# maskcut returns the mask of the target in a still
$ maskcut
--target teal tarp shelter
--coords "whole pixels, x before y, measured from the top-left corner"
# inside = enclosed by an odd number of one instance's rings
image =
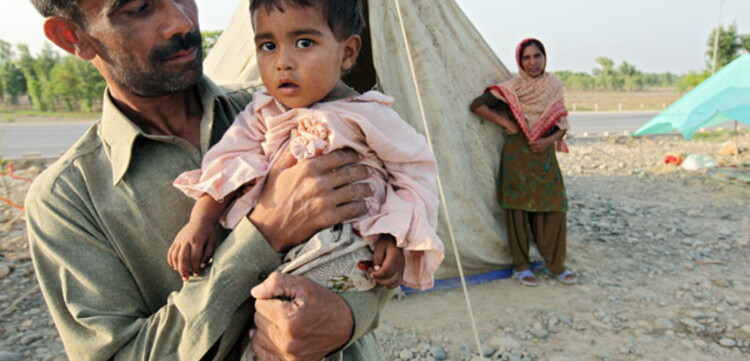
[[[670,133],[674,130],[679,131],[685,139],[690,140],[695,132],[700,128],[713,126],[731,120],[750,124],[750,53],[739,57],[679,99],[673,104],[636,131],[635,135],[666,133]]]

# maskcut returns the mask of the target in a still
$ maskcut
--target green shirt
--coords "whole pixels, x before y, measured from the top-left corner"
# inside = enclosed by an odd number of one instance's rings
[[[237,341],[243,336],[253,311],[249,290],[280,265],[280,258],[246,218],[227,236],[215,252],[213,265],[186,283],[168,265],[167,252],[175,235],[188,220],[194,201],[172,186],[172,181],[182,172],[200,167],[202,156],[212,144],[216,143],[251,99],[249,88],[231,92],[219,88],[205,77],[197,86],[204,111],[200,124],[201,150],[180,137],[145,134],[115,106],[105,90],[102,116],[67,153],[35,180],[26,200],[29,239],[31,254],[42,291],[70,360],[199,360],[220,340],[215,360],[237,360]],[[393,293],[382,288],[370,292],[341,294],[352,308],[355,324],[354,334],[345,351],[345,358],[352,360],[378,360],[384,358],[371,332],[377,326],[379,311]]]

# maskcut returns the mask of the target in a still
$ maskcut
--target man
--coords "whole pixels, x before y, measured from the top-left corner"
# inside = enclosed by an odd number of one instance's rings
[[[254,322],[252,347],[260,359],[318,360],[333,351],[344,349],[345,359],[362,360],[383,359],[370,330],[376,328],[379,310],[393,293],[378,287],[372,292],[337,294],[306,279],[272,272],[280,264],[279,253],[310,238],[316,231],[365,213],[363,198],[373,193],[369,186],[355,182],[368,176],[354,152],[340,151],[294,165],[288,153],[271,170],[256,209],[227,236],[215,253],[213,265],[185,284],[169,266],[165,255],[176,233],[188,219],[193,202],[170,185],[180,172],[199,167],[202,155],[216,142],[251,98],[247,91],[227,93],[202,76],[200,35],[195,0],[31,0],[45,17],[44,34],[60,48],[94,64],[107,82],[101,119],[57,162],[36,180],[26,200],[30,247],[41,288],[71,360],[235,360],[245,331]],[[260,283],[252,292],[257,300],[254,305],[249,290]]]

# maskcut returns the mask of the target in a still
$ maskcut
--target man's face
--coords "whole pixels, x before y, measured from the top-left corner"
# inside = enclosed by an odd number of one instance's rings
[[[171,94],[187,89],[197,83],[202,74],[202,51],[197,9],[194,0],[82,0],[80,6],[86,20],[86,33],[90,36],[91,45],[96,51],[98,56],[94,63],[108,80],[114,82],[140,96],[149,97]]]

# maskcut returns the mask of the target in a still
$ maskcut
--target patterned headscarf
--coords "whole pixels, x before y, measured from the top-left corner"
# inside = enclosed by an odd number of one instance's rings
[[[497,98],[506,102],[509,106],[521,129],[530,141],[535,141],[539,139],[554,125],[564,130],[568,129],[567,112],[564,102],[562,82],[555,76],[545,72],[543,67],[541,75],[533,77],[526,72],[522,65],[521,58],[524,45],[532,41],[541,42],[535,39],[530,38],[522,41],[516,49],[516,58],[519,68],[519,74],[512,79],[499,84],[488,87],[484,92],[490,92]],[[562,139],[555,144],[558,151],[567,152],[567,146]],[[545,57],[545,68],[546,66],[546,54],[542,44],[541,50]]]

